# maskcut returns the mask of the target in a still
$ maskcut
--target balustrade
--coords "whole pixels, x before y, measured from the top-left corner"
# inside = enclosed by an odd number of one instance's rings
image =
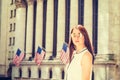
[[[50,60],[48,61],[43,61],[41,65],[39,67],[37,64],[36,65],[34,61],[24,61],[19,65],[21,66],[14,66],[13,64],[12,69],[12,80],[60,80],[64,79],[64,75],[65,73],[64,68],[64,64],[63,64],[59,61],[52,61],[54,60],[50,61]]]
[[[33,61],[24,61],[20,64],[21,65],[17,67],[17,66],[12,65],[12,80],[60,80],[64,79],[65,69],[65,65],[60,62],[62,61],[55,59],[57,60],[43,60],[42,64],[39,66]],[[91,76],[93,77],[92,80],[117,80],[116,77],[116,66],[117,68],[116,61],[113,57],[110,56],[112,55],[104,55],[104,57],[101,55],[99,55],[95,58],[97,58],[95,61],[93,68],[93,73],[95,73]]]

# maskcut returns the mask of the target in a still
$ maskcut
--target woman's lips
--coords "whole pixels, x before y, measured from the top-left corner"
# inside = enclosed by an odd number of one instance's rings
[[[74,42],[78,42],[80,41],[76,41]]]

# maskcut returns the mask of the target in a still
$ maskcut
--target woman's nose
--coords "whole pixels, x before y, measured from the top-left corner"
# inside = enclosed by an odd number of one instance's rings
[[[76,40],[79,40],[79,36],[78,37],[77,35]]]

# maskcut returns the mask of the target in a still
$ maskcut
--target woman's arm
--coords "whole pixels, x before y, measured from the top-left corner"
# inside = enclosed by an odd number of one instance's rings
[[[82,80],[90,80],[91,77],[90,77],[92,73],[92,55],[88,52],[87,52],[83,55],[82,60],[82,65],[81,63],[82,67]]]

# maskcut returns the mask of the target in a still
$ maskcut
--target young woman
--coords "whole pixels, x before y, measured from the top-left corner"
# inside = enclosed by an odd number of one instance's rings
[[[73,28],[72,28],[70,37],[69,46],[70,51],[69,54],[69,62],[66,67],[66,71],[65,80],[91,80],[92,70],[92,69],[94,58],[92,45],[91,45],[89,37],[87,32],[85,28],[85,27],[82,26],[82,25],[78,25],[76,26]]]

